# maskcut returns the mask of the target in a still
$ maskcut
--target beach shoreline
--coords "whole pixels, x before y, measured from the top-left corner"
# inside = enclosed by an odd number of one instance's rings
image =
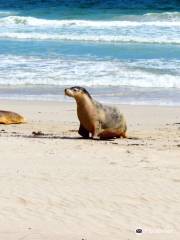
[[[180,169],[179,165],[180,153],[180,1],[140,0],[93,1],[55,0],[33,0],[29,1],[19,0],[0,1],[0,110],[13,111],[25,117],[27,124],[0,125],[0,240],[135,240],[141,238],[147,240],[177,240],[180,235]],[[80,86],[86,89],[95,100],[103,104],[115,105],[125,117],[127,124],[127,138],[105,140],[95,139],[83,139],[78,133],[79,125],[76,102],[71,98],[64,96],[64,89],[73,86]],[[22,117],[17,117],[16,121],[21,121]]]
[[[174,239],[180,235],[179,220],[179,194],[180,172],[178,163],[180,156],[180,116],[178,107],[144,106],[118,105],[127,119],[128,127],[128,135],[133,139],[120,139],[108,141],[86,140],[79,137],[77,130],[79,125],[76,113],[76,103],[59,102],[0,100],[2,110],[8,110],[15,111],[25,116],[28,120],[27,124],[0,126],[0,144],[1,154],[0,158],[1,166],[0,173],[1,179],[0,183],[1,195],[0,202],[1,208],[0,221],[1,227],[0,236],[3,240],[20,239],[65,239],[69,240],[74,239],[137,239],[136,229],[141,228],[145,239]],[[42,133],[34,136],[33,132]]]

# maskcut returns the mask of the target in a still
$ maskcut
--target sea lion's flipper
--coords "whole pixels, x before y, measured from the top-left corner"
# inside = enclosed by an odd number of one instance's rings
[[[118,129],[106,129],[102,131],[98,134],[98,137],[100,137],[100,139],[104,139],[105,141],[105,139],[120,138],[122,137],[125,138],[127,137],[125,132],[122,131]]]
[[[84,138],[89,138],[89,131],[85,129],[82,125],[80,125],[78,133]]]

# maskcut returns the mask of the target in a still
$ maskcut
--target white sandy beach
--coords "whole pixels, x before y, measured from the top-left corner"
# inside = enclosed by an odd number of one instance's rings
[[[180,108],[172,107],[144,106],[133,106],[123,105],[119,107],[126,116],[128,124],[128,135],[138,139],[121,139],[110,141],[84,140],[79,138],[77,133],[78,125],[78,120],[76,116],[76,103],[71,103],[27,101],[11,101],[1,100],[1,109],[15,111],[27,117],[29,123],[20,125],[0,126],[0,218],[0,239],[5,240],[97,240],[126,240],[143,239],[174,240],[180,238],[180,127]],[[33,137],[32,131],[41,131],[44,135]],[[137,228],[142,228],[143,234],[135,234]]]

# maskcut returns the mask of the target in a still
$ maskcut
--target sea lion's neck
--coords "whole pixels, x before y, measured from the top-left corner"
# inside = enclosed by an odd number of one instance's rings
[[[85,122],[86,120],[86,122],[91,121],[94,117],[96,113],[93,102],[93,100],[86,95],[83,95],[83,96],[77,99],[76,98],[77,106],[77,113],[79,118],[81,122]]]
[[[76,98],[76,100],[78,108],[84,108],[88,107],[89,108],[91,106],[93,106],[93,100],[88,97],[90,96],[84,95],[83,96]]]
[[[96,109],[94,105],[93,99],[89,98],[89,96],[85,95],[84,95],[77,99],[76,98],[77,106],[77,113],[80,123],[85,129],[94,134],[95,130],[96,118]]]

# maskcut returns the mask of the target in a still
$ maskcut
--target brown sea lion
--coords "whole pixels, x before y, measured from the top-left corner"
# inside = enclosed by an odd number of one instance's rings
[[[14,112],[8,111],[6,111],[0,110],[0,124],[15,124],[24,123],[26,122],[25,118],[18,114]]]
[[[65,95],[75,98],[77,105],[77,113],[80,123],[79,131],[78,132],[81,136],[85,138],[89,138],[90,133],[93,139],[96,135],[101,139],[106,139],[119,138],[121,137],[126,138],[127,125],[124,117],[116,107],[104,105],[94,100],[85,88],[77,86],[74,87],[68,88],[65,89]]]

